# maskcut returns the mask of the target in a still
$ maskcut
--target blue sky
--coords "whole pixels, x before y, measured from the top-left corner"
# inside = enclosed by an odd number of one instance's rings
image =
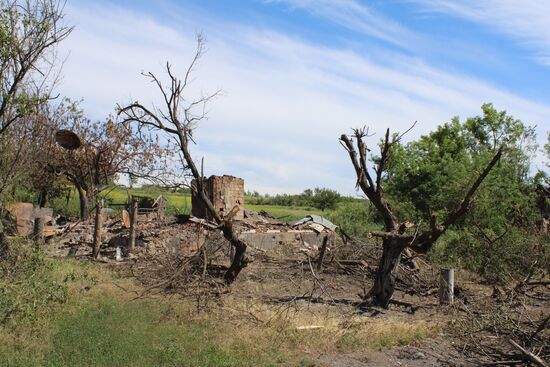
[[[177,72],[183,73],[193,54],[195,33],[200,31],[206,36],[208,52],[201,61],[188,95],[192,97],[222,88],[224,94],[209,105],[209,119],[200,126],[193,151],[197,160],[204,156],[206,174],[231,174],[245,178],[246,190],[257,190],[263,193],[298,192],[317,186],[330,187],[347,194],[354,194],[353,170],[337,138],[354,127],[368,125],[378,134],[369,141],[373,146],[387,127],[401,132],[417,119],[419,124],[407,138],[414,139],[457,115],[464,118],[479,114],[481,103],[490,102],[537,128],[541,144],[550,128],[550,0],[499,1],[495,0],[395,0],[377,1],[339,0],[113,1],[69,1],[66,6],[67,21],[77,27],[62,46],[61,54],[66,56],[60,93],[82,99],[84,107],[93,118],[103,118],[113,111],[116,104],[136,100],[160,103],[154,89],[140,74],[141,70],[161,74],[164,62],[170,61]],[[544,168],[539,155],[536,160],[537,167]]]

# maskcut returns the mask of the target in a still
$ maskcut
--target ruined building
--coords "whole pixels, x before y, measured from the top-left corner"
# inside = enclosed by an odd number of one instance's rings
[[[241,221],[244,217],[244,180],[236,177],[227,175],[221,176],[213,176],[205,179],[205,190],[215,209],[219,213],[222,218],[236,205],[240,208],[234,218]],[[193,192],[192,199],[192,215],[201,218],[209,219],[207,210],[200,199]],[[195,186],[195,180],[193,180],[192,185]]]

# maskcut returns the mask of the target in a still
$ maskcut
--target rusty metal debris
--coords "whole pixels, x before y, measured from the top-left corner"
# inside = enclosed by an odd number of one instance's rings
[[[80,138],[73,132],[69,130],[58,130],[55,135],[55,139],[58,144],[63,148],[69,150],[75,150],[79,148],[82,144]]]

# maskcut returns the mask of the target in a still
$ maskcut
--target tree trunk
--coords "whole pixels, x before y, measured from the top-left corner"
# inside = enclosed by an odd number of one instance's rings
[[[45,220],[41,212],[40,215],[34,219],[33,234],[33,240],[34,238],[36,248],[39,249],[40,246],[44,244],[45,240],[44,238],[44,234]],[[41,190],[39,197],[39,209],[46,207],[47,203],[47,198],[48,198],[46,190]]]
[[[76,187],[79,195],[80,209],[80,219],[84,221],[88,220],[89,218],[89,200],[86,192],[81,185],[77,184],[75,184]]]
[[[38,203],[40,208],[43,208],[47,206],[48,200],[48,195],[46,191],[44,190],[43,189],[40,193],[39,198],[39,203]]]
[[[395,287],[395,278],[394,273],[398,267],[402,252],[405,248],[396,239],[384,239],[383,244],[383,254],[379,266],[376,277],[372,295],[373,304],[387,309],[393,295]]]
[[[1,259],[5,256],[8,250],[8,246],[7,239],[4,232],[4,229],[2,221],[2,217],[0,216],[0,260]],[[2,210],[0,207],[0,215],[1,215],[2,214]]]
[[[232,221],[224,222],[223,232],[224,236],[231,244],[235,248],[235,253],[231,264],[224,276],[225,282],[230,285],[237,277],[242,269],[247,266],[247,262],[245,256],[247,245],[242,241],[238,239],[238,235],[233,229],[233,225]]]
[[[319,272],[322,268],[323,262],[327,247],[328,243],[329,236],[327,235],[325,235],[325,237],[323,239],[322,245],[320,250],[319,257],[317,264],[317,269]]]

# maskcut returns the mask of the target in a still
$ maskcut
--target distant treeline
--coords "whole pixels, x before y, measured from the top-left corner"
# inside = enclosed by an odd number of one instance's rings
[[[312,189],[306,189],[302,194],[279,194],[272,196],[268,194],[262,195],[255,191],[254,192],[246,191],[246,200],[247,204],[256,205],[275,205],[282,206],[311,207],[323,210],[335,209],[338,203],[344,201],[349,201],[356,200],[350,197],[342,196],[336,191],[326,188],[316,188]]]
[[[167,188],[159,185],[153,184],[144,184],[137,187],[132,187],[138,190],[144,194],[148,194],[152,196],[157,196],[163,193],[169,192],[178,193],[191,196],[191,189],[187,187],[181,187],[176,189],[172,188]]]

